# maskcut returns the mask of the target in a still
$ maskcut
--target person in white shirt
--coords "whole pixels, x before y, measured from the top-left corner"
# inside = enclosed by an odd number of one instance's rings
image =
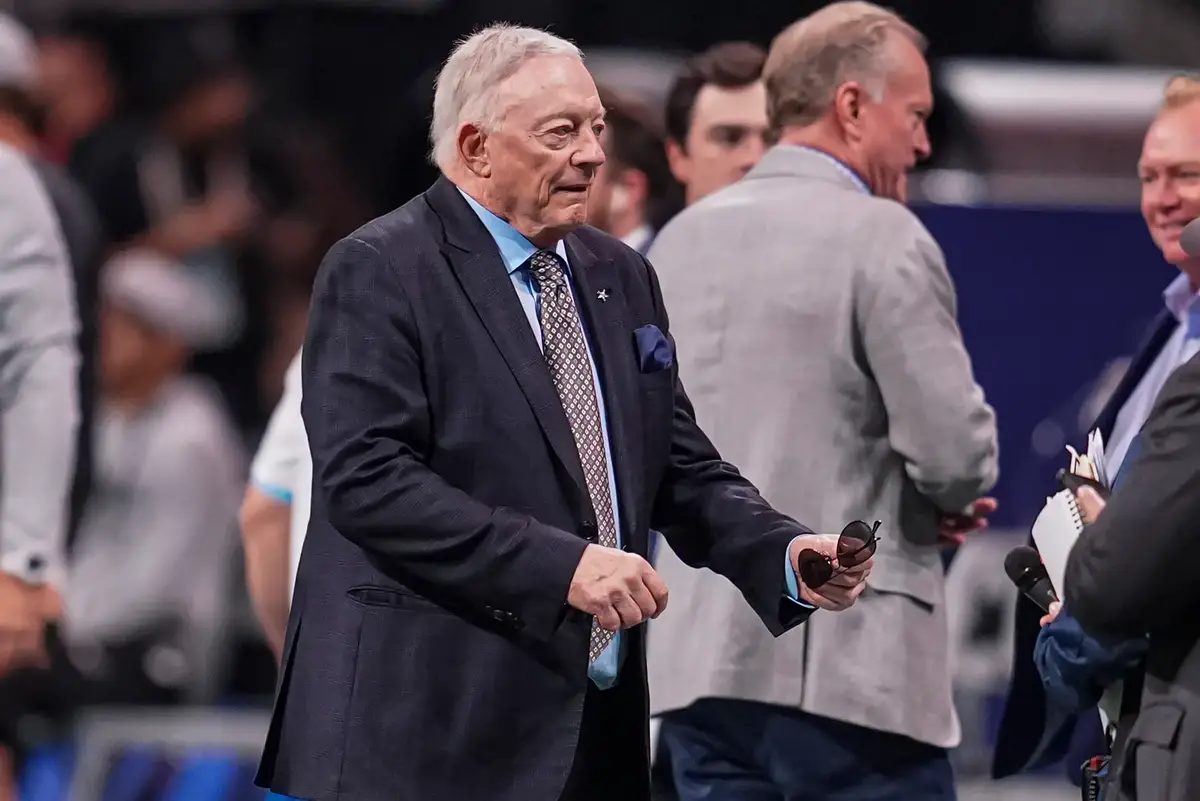
[[[281,656],[293,585],[310,511],[312,463],[301,413],[301,355],[298,351],[287,370],[283,394],[274,411],[252,464],[250,478],[241,509],[241,524],[245,555],[248,588],[253,605],[269,645],[277,658]]]

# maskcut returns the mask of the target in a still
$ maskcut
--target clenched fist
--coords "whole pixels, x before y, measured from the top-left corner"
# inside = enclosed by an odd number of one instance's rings
[[[648,562],[640,556],[593,544],[586,548],[573,576],[567,599],[569,605],[596,618],[600,627],[610,631],[616,631],[634,626],[648,619],[657,617],[666,608],[668,597],[667,587]]]

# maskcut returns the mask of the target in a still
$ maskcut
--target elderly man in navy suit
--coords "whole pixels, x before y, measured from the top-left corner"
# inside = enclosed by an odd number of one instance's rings
[[[649,526],[663,531],[683,559],[729,577],[770,631],[779,635],[820,610],[842,610],[854,603],[873,564],[870,537],[838,559],[838,537],[818,535],[776,511],[718,454],[697,425],[675,368],[669,325],[654,272],[644,258],[614,238],[585,226],[590,184],[603,162],[604,107],[575,46],[541,31],[498,24],[459,44],[438,77],[430,139],[442,176],[428,191],[336,244],[318,273],[303,358],[303,417],[313,456],[314,500],[285,641],[278,695],[258,780],[273,790],[310,801],[463,801],[471,798],[522,801],[645,801],[649,796],[647,700],[642,623],[667,607],[667,588],[645,559]]]

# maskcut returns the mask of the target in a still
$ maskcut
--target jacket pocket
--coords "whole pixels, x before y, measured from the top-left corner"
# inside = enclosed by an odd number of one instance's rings
[[[941,603],[944,591],[944,578],[940,561],[935,565],[926,565],[906,559],[893,553],[878,552],[875,557],[875,566],[866,582],[868,589],[876,592],[897,594],[906,596],[925,608],[931,610]]]
[[[1160,701],[1149,704],[1138,713],[1129,734],[1118,780],[1124,797],[1135,798],[1139,801],[1189,801],[1200,788],[1189,786],[1188,775],[1190,767],[1187,763],[1188,754],[1178,753],[1177,749],[1185,715],[1184,709],[1175,703]]]
[[[361,606],[431,612],[450,615],[452,613],[430,600],[407,590],[367,585],[360,585],[347,590],[347,598]]]

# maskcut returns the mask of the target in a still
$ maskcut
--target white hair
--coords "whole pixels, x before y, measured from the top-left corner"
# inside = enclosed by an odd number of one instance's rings
[[[582,60],[582,54],[578,47],[569,41],[541,30],[498,22],[458,42],[436,78],[432,121],[430,129],[431,160],[443,170],[453,159],[459,126],[465,122],[472,122],[487,130],[494,130],[501,122],[505,109],[496,108],[498,87],[528,60],[540,56],[571,56]]]

